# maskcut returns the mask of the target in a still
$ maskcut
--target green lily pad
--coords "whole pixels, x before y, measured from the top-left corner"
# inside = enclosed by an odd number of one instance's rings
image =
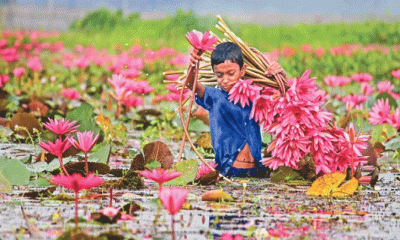
[[[25,165],[20,161],[16,159],[10,159],[4,156],[0,158],[0,173],[2,173],[5,178],[9,181],[11,185],[15,185],[19,186],[23,185],[27,185],[31,176],[31,173]]]
[[[83,132],[84,131],[91,131],[96,135],[101,132],[101,128],[95,122],[94,108],[89,104],[88,103],[84,103],[70,112],[67,113],[66,118],[70,120],[75,120],[80,126],[78,130]]]
[[[5,178],[5,177],[0,171],[0,193],[2,193],[11,192],[12,190],[11,185],[7,178]]]
[[[91,162],[94,162],[107,164],[109,161],[109,160],[111,153],[111,143],[107,142],[105,142],[98,144],[96,147],[96,151],[92,154],[90,156],[88,160]]]
[[[380,124],[382,125],[377,125],[373,127],[371,134],[371,136],[374,142],[384,142],[388,139],[397,135],[397,129],[392,126],[393,125],[387,124]]]
[[[165,183],[165,185],[179,186],[183,186],[188,184],[189,183],[194,181],[197,173],[198,166],[198,162],[195,160],[187,160],[177,163],[174,167],[174,169],[178,172],[182,172],[182,175],[170,181]]]

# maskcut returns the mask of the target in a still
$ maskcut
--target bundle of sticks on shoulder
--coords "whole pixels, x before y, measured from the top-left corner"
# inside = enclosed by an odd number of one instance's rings
[[[271,62],[256,48],[247,46],[244,42],[231,31],[219,15],[217,16],[218,20],[217,29],[222,32],[225,38],[223,39],[218,38],[216,45],[228,41],[235,43],[240,46],[244,57],[244,62],[247,66],[244,78],[248,79],[252,79],[254,84],[271,87],[279,90],[283,95],[289,86],[289,85],[285,77],[280,74],[280,73],[270,77],[267,77],[265,73]],[[198,75],[198,81],[204,85],[214,86],[217,85],[217,80],[211,66],[211,51],[205,51],[202,56],[204,60],[200,64]],[[176,81],[164,81],[167,83],[178,83],[178,89],[181,89],[184,82],[187,76],[187,70],[183,70],[181,71],[168,71],[164,72],[164,75],[172,75],[179,74],[180,76]]]

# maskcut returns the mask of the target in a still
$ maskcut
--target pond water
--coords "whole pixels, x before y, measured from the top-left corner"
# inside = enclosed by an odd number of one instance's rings
[[[189,186],[188,206],[175,215],[175,239],[218,239],[223,233],[240,234],[245,238],[252,235],[251,239],[264,239],[268,237],[276,237],[295,239],[396,239],[400,230],[399,174],[387,171],[381,174],[375,189],[366,186],[357,194],[349,198],[340,199],[336,198],[310,197],[305,193],[309,186],[291,186],[273,183],[268,179],[250,179],[246,183],[238,181],[234,185],[221,181],[219,185],[205,186]],[[38,198],[33,200],[22,196],[27,190],[16,189],[10,194],[6,194],[7,200],[0,200],[0,239],[55,239],[68,226],[74,227],[68,220],[74,217],[74,201],[64,202]],[[134,214],[135,219],[114,224],[105,224],[81,223],[81,227],[94,236],[112,229],[127,238],[140,239],[172,239],[171,230],[171,218],[158,201],[158,187],[153,181],[144,180],[145,188],[137,191],[114,190],[115,200],[113,207],[120,207],[131,202],[138,204],[143,208]],[[110,203],[106,192],[104,198],[82,199],[79,204],[79,217],[88,218],[92,212],[96,212]],[[210,190],[215,190],[222,188],[236,200],[231,203],[208,203],[201,201],[202,194]],[[17,158],[24,158],[26,153],[38,151],[31,145],[1,145],[0,155],[11,155]],[[53,195],[63,192],[73,196],[73,193],[58,186]],[[129,166],[126,162],[117,167],[127,168]],[[21,206],[27,215],[27,220],[23,217]],[[37,231],[28,231],[28,224]],[[111,176],[102,176],[110,180]]]

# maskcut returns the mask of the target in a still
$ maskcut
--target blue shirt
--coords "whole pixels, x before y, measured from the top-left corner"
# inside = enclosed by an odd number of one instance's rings
[[[231,168],[238,154],[248,142],[252,156],[253,156],[256,161],[256,167],[262,167],[261,158],[261,152],[262,144],[260,128],[257,122],[249,118],[252,106],[251,101],[249,106],[245,106],[243,109],[238,103],[234,104],[228,100],[229,94],[222,90],[208,86],[205,86],[205,91],[202,99],[196,96],[196,103],[209,111],[210,129],[212,143],[215,154],[215,160],[218,165],[217,170],[222,174],[229,177],[232,173]]]

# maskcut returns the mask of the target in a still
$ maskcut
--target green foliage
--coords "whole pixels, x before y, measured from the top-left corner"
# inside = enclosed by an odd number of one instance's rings
[[[29,182],[31,175],[31,173],[23,163],[16,159],[10,159],[4,156],[0,158],[0,174],[2,174],[7,181],[11,184],[9,185],[16,185],[18,186],[23,185],[27,185]]]
[[[397,130],[392,125],[388,124],[380,124],[382,125],[377,125],[373,127],[371,134],[373,141],[378,142],[384,142],[388,139],[397,135]]]
[[[170,185],[174,186],[178,185],[183,186],[187,185],[189,183],[194,181],[197,173],[198,167],[198,162],[195,160],[187,160],[177,163],[174,167],[174,169],[178,172],[182,172],[182,175],[164,184],[166,185]]]
[[[119,9],[113,12],[105,8],[99,8],[99,9],[89,13],[82,19],[78,19],[73,22],[70,26],[70,30],[78,31],[97,32],[101,31],[105,32],[109,32],[113,30],[118,26],[128,26],[135,23],[135,21],[140,20],[140,14],[135,12],[129,15],[125,18],[123,17],[123,13],[121,9]]]
[[[376,100],[381,99],[386,100],[384,99],[388,99],[389,101],[390,106],[394,108],[394,109],[398,107],[398,105],[396,101],[389,93],[385,92],[384,92],[382,93],[381,93],[376,96]]]
[[[81,131],[90,130],[96,135],[101,132],[101,128],[95,123],[94,118],[94,109],[91,105],[87,103],[84,103],[70,112],[67,113],[66,118],[70,120],[75,120],[80,126],[78,130]]]
[[[109,160],[111,153],[111,143],[109,142],[105,142],[95,145],[96,147],[96,149],[93,154],[91,154],[88,160],[90,161],[88,162],[95,162],[107,164]]]

